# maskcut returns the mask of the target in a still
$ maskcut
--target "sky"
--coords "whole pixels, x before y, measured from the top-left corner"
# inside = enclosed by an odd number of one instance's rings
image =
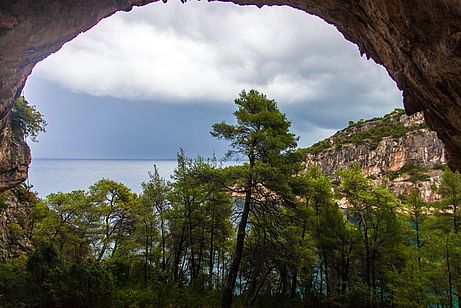
[[[161,2],[115,14],[66,44],[57,52],[38,64],[29,78],[23,93],[28,101],[39,109],[48,123],[47,132],[38,137],[39,143],[30,142],[34,158],[160,159],[173,159],[181,146],[189,156],[222,156],[228,148],[226,142],[214,139],[209,133],[213,123],[224,121],[233,123],[234,100],[242,90],[255,89],[276,100],[280,109],[292,123],[291,131],[300,137],[298,146],[306,147],[333,134],[347,125],[348,121],[380,116],[402,106],[401,93],[383,67],[361,56],[356,45],[349,42],[331,25],[318,18],[288,7],[243,7],[228,3],[188,2],[171,1],[165,4]]]

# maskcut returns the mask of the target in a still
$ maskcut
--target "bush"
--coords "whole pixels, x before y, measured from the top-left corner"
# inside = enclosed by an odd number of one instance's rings
[[[8,204],[0,195],[0,211],[1,211],[8,208],[9,205]]]
[[[160,284],[142,288],[141,286],[117,289],[113,296],[113,306],[116,307],[219,307],[222,295],[221,291],[206,290],[202,290],[192,287],[186,287],[180,288],[174,285],[168,284]],[[237,298],[235,303],[239,302]]]
[[[14,136],[18,139],[22,139],[26,137],[30,137],[32,141],[37,142],[36,138],[40,132],[45,132],[45,128],[47,124],[42,115],[36,108],[36,106],[30,106],[23,96],[21,96],[15,100],[12,112],[11,119],[11,126]]]
[[[22,307],[27,305],[27,301],[30,297],[29,280],[29,276],[26,270],[26,259],[22,257],[11,259],[5,262],[0,262],[0,307]]]
[[[429,175],[426,173],[430,170],[429,169],[420,165],[409,163],[408,163],[403,166],[397,171],[390,171],[386,174],[390,180],[394,180],[395,179],[403,174],[407,174],[409,177],[409,181],[414,183],[418,182],[427,181],[430,179]]]
[[[74,260],[64,264],[61,276],[59,280],[54,282],[57,290],[57,301],[59,306],[68,307],[108,307],[112,305],[112,298],[114,287],[114,281],[110,274],[102,264],[95,261],[87,260]]]
[[[323,140],[312,145],[311,147],[307,148],[307,153],[309,153],[315,155],[319,154],[321,152],[330,148],[331,146],[331,145],[328,140]]]
[[[356,145],[362,145],[367,144],[371,150],[375,150],[383,139],[383,138],[388,137],[395,139],[405,136],[408,132],[417,131],[427,127],[427,124],[423,122],[417,125],[406,127],[400,123],[400,117],[405,114],[404,109],[398,108],[381,118],[375,118],[368,120],[359,119],[357,122],[349,121],[349,126],[330,138],[316,143],[306,149],[307,153],[316,155],[329,149],[333,146],[336,150],[340,150],[343,145],[351,144]],[[371,124],[366,128],[366,124]]]

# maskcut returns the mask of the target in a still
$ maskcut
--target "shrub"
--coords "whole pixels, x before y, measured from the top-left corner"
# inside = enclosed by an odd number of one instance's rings
[[[42,115],[36,108],[36,106],[32,106],[27,102],[23,96],[21,96],[15,100],[12,112],[11,119],[11,126],[14,136],[18,139],[22,139],[26,137],[30,137],[32,141],[37,142],[36,138],[40,132],[45,132],[45,128],[47,124]]]
[[[314,155],[318,154],[323,151],[329,149],[331,146],[328,140],[323,140],[321,141],[316,143],[307,149],[307,153],[313,154]]]

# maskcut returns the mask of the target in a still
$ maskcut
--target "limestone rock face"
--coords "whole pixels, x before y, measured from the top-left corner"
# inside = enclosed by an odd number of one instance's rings
[[[26,253],[32,250],[32,245],[31,241],[32,235],[32,220],[30,199],[29,201],[25,194],[29,194],[28,192],[22,189],[17,189],[14,191],[10,191],[0,194],[0,262]]]
[[[406,194],[416,185],[421,196],[426,201],[434,201],[439,199],[439,195],[434,191],[433,186],[439,184],[442,166],[446,164],[446,156],[442,142],[438,139],[436,133],[428,129],[424,124],[423,115],[419,113],[409,116],[390,113],[386,123],[391,127],[399,127],[403,129],[401,136],[383,136],[380,141],[376,143],[366,139],[353,138],[360,135],[364,136],[374,128],[382,126],[384,121],[380,119],[357,124],[337,133],[324,141],[324,149],[307,155],[307,165],[316,165],[327,175],[334,179],[337,179],[337,170],[344,168],[353,163],[359,163],[364,174],[374,179],[379,184],[385,184],[396,196]]]
[[[437,164],[446,164],[445,153],[442,142],[438,139],[435,132],[423,127],[419,128],[419,126],[423,121],[423,116],[419,113],[412,116],[401,115],[397,121],[407,127],[415,127],[415,129],[408,132],[401,137],[397,138],[390,136],[384,136],[376,147],[371,146],[365,139],[362,144],[356,144],[348,143],[338,146],[338,142],[362,131],[368,131],[372,127],[376,126],[377,122],[371,121],[358,127],[339,132],[326,141],[331,144],[330,148],[315,155],[308,154],[308,162],[316,162],[325,174],[332,175],[340,168],[344,168],[354,162],[359,162],[365,175],[370,176],[374,176],[391,171],[397,171],[407,164],[419,164],[430,167]]]
[[[7,126],[4,131],[0,136],[0,192],[10,188],[15,187],[27,179],[28,175],[28,168],[31,161],[31,153],[29,148],[25,141],[21,139],[14,138],[10,129]]]
[[[459,0],[427,0],[423,1],[411,0],[308,0],[233,0],[234,3],[244,5],[287,5],[318,16],[337,27],[347,39],[357,44],[362,54],[385,66],[389,74],[396,82],[398,87],[403,91],[405,108],[408,115],[423,110],[428,125],[435,131],[446,146],[448,163],[452,168],[461,169],[461,6]],[[4,133],[14,98],[18,95],[34,65],[52,53],[60,49],[64,43],[71,40],[81,32],[89,29],[102,19],[120,10],[129,10],[135,5],[143,5],[156,0],[3,0],[0,4],[0,135]],[[10,172],[9,162],[29,154],[24,153],[16,157],[10,157],[13,152],[6,149],[14,144],[8,143],[9,138],[1,138],[2,144],[0,150],[5,151],[1,156],[0,175]],[[17,174],[18,181],[23,175]],[[28,151],[23,145],[22,150]]]

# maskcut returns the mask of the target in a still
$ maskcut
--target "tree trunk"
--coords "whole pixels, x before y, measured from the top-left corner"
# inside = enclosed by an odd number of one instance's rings
[[[162,270],[165,271],[166,267],[166,241],[165,236],[164,223],[163,214],[162,212],[160,213],[161,217],[161,236],[162,262]]]
[[[179,264],[181,260],[182,247],[184,239],[185,226],[183,225],[181,230],[181,234],[179,242],[176,241],[176,248],[174,254],[173,274],[173,280],[176,281],[177,281],[179,272]]]
[[[363,227],[363,237],[365,248],[365,275],[365,281],[368,286],[371,286],[370,273],[370,252],[368,234],[368,228],[364,216],[362,212],[360,212],[360,217],[361,223]]]
[[[291,285],[290,298],[294,299],[295,297],[296,299],[297,282],[297,275],[298,277],[297,269],[294,269],[292,273],[292,280]]]
[[[292,275],[292,279],[290,296],[291,298],[295,298],[296,296],[297,286],[297,282],[298,270],[296,267],[293,271]],[[301,236],[301,240],[304,241],[305,239],[306,228],[307,223],[307,219],[305,218],[303,223],[303,227]],[[308,204],[308,201],[307,202]]]
[[[369,294],[367,300],[366,300],[368,305],[370,305],[372,300],[373,288],[372,290],[371,271],[371,263],[370,261],[371,257],[369,244],[368,231],[368,226],[364,216],[364,214],[361,209],[359,212],[360,222],[360,223],[363,227],[363,239],[365,247],[365,262],[364,279],[369,289]]]
[[[148,287],[147,286],[147,270],[149,254],[149,236],[148,227],[146,222],[144,219],[145,230],[146,234],[145,235],[145,241],[146,239],[145,246],[145,250],[144,275],[144,288]]]
[[[320,263],[320,281],[319,292],[319,296],[322,297],[323,293],[323,266],[321,262]]]
[[[280,270],[280,292],[282,296],[285,296],[287,292],[288,286],[288,274],[287,269],[285,265],[282,265],[281,269]]]
[[[261,279],[261,280],[257,287],[253,297],[252,298],[249,304],[249,307],[252,307],[254,304],[260,291],[266,280],[268,275],[269,275],[273,268],[272,266],[271,268],[267,270]]]
[[[457,215],[458,217],[457,210],[457,205],[455,204],[453,204],[453,211],[454,219],[453,217],[454,230],[455,234],[458,234],[458,220]]]
[[[188,219],[189,235],[190,255],[190,259],[191,281],[195,280],[196,276],[197,276],[196,269],[196,265],[195,260],[196,262],[194,247],[193,229],[192,218],[192,206],[190,201],[186,199],[186,202],[188,210]]]
[[[202,232],[201,233],[199,250],[198,255],[198,264],[196,270],[196,277],[198,277],[202,271],[203,252],[204,248],[205,229],[205,223],[202,228]],[[203,287],[203,281],[201,281],[201,287]]]
[[[452,276],[450,264],[450,259],[448,243],[448,238],[449,236],[447,234],[446,243],[446,258],[448,277],[448,283],[449,291],[448,289],[449,303],[449,307],[452,308],[453,306],[453,301],[452,282]]]
[[[421,259],[421,251],[422,245],[420,237],[420,231],[419,214],[417,211],[417,209],[415,209],[414,217],[415,221],[416,240],[417,244],[418,254],[417,261],[418,259],[418,264],[419,272],[422,272]]]
[[[210,286],[212,289],[213,285],[213,276],[214,258],[214,222],[212,222],[210,233],[210,241],[209,260],[209,272]]]
[[[373,250],[371,256],[370,268],[371,274],[371,285],[373,294],[375,293],[376,289],[376,272],[375,268],[376,258],[376,249],[373,248]]]
[[[330,280],[328,266],[328,261],[327,256],[324,248],[323,250],[322,248],[324,261],[325,267],[325,277],[326,293],[326,297],[328,302],[330,294],[331,293],[330,286]]]
[[[350,245],[347,251],[343,248],[342,255],[341,277],[341,294],[346,294],[346,292],[348,288],[349,272],[350,262],[350,255],[352,248]]]
[[[229,308],[231,307],[233,292],[235,285],[243,252],[246,229],[248,219],[251,205],[252,193],[252,184],[247,185],[245,197],[244,210],[243,208],[242,217],[238,229],[236,245],[231,265],[229,269],[224,289],[223,291],[222,308]],[[252,182],[251,178],[249,182],[250,183]]]

